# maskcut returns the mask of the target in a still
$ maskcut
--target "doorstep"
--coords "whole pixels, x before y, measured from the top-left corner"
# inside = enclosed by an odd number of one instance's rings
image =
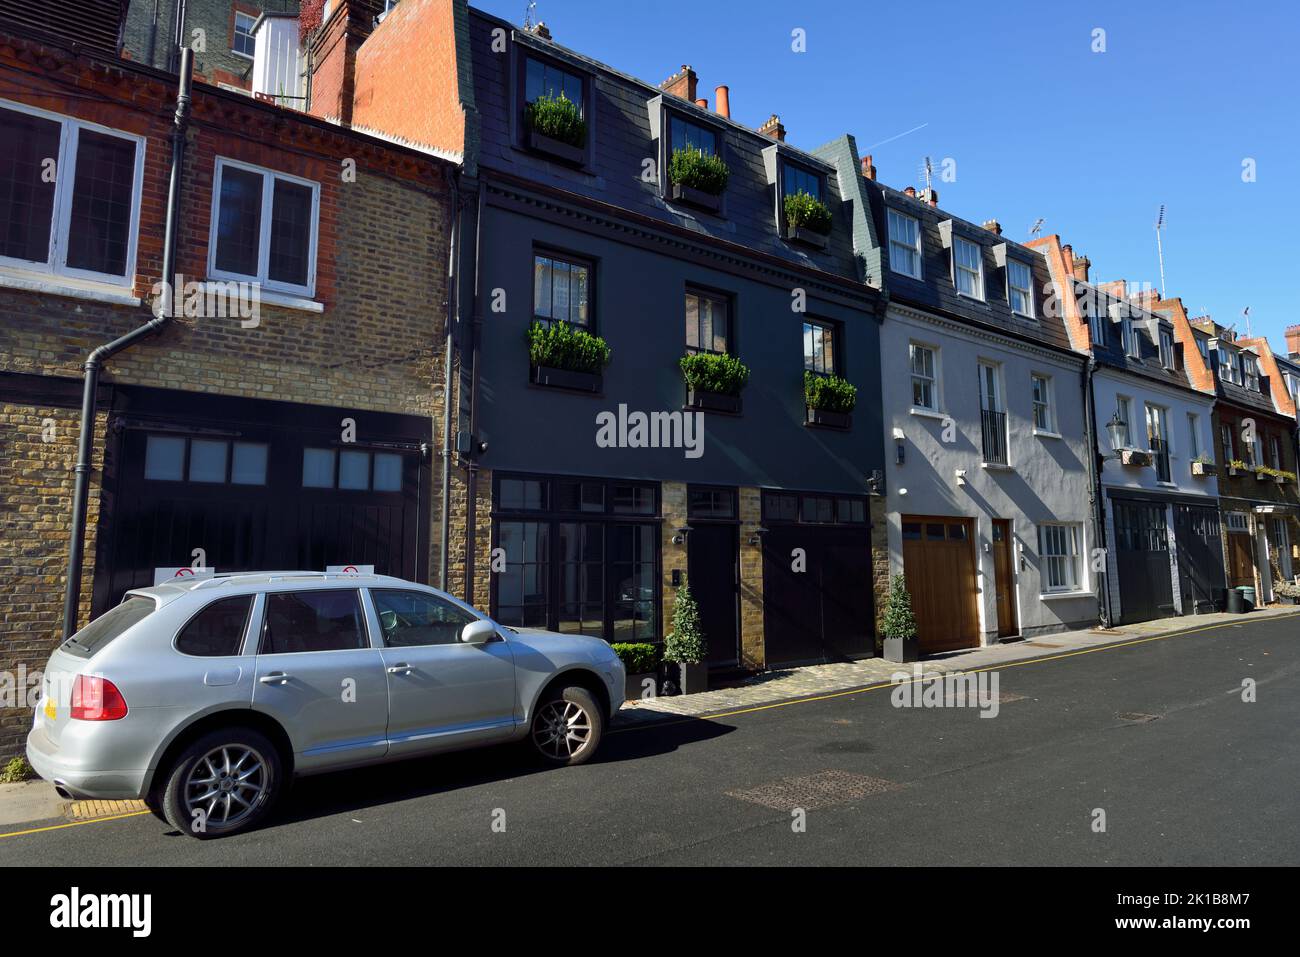
[[[912,665],[872,658],[856,661],[774,670],[753,674],[728,687],[692,695],[640,699],[626,702],[615,718],[615,725],[625,727],[679,717],[720,717],[735,712],[791,700],[838,694],[891,682],[895,672],[911,673]],[[1058,656],[1093,648],[1228,623],[1243,623],[1267,618],[1300,615],[1300,606],[1271,606],[1241,615],[1221,613],[1169,618],[1108,629],[1095,628],[1054,633],[926,658],[917,663],[925,674],[940,674],[988,668],[1013,662]]]

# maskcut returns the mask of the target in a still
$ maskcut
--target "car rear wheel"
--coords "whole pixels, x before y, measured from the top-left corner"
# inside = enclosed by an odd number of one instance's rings
[[[603,732],[604,716],[595,699],[589,691],[579,685],[556,689],[541,700],[536,708],[529,737],[535,750],[546,762],[557,765],[578,765],[588,760],[597,750]]]
[[[181,832],[200,839],[226,836],[250,829],[258,824],[270,810],[283,788],[281,762],[276,748],[265,736],[250,728],[232,727],[207,733],[194,741],[183,751],[169,774],[161,803],[168,822]]]

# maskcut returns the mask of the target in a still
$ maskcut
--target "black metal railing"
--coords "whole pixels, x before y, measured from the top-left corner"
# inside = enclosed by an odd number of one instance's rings
[[[1159,482],[1171,482],[1171,472],[1169,452],[1164,442],[1159,437],[1150,437],[1149,441],[1150,451]]]
[[[1007,446],[1006,413],[984,409],[982,416],[983,462],[990,464],[1007,465]]]

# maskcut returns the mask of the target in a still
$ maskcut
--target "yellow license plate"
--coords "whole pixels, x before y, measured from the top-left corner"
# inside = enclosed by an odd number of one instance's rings
[[[43,714],[50,720],[55,720],[57,712],[56,705],[52,698],[47,698],[44,705]]]

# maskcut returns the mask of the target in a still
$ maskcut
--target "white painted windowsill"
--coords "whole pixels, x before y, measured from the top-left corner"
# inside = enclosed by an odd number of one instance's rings
[[[1033,435],[1045,438],[1062,439],[1063,437],[1060,433],[1048,430],[1044,430],[1035,428],[1033,431]]]
[[[1011,472],[1016,470],[1013,465],[1007,464],[981,462],[981,467],[986,470],[1003,471]]]
[[[142,301],[128,287],[77,281],[52,276],[22,275],[6,271],[0,271],[0,286],[17,289],[82,299],[116,305],[140,306]]]
[[[917,407],[910,408],[910,414],[916,416],[941,420],[945,420],[950,417],[944,412]]]
[[[321,314],[324,310],[324,303],[307,297],[274,291],[261,287],[257,293],[258,302],[262,305],[268,305]],[[232,283],[251,283],[251,280],[241,280],[209,278],[205,282],[205,287],[217,291]]]
[[[1040,593],[1040,600],[1045,601],[1049,601],[1059,599],[1095,598],[1095,594],[1090,591],[1077,590],[1066,592],[1052,592]]]

